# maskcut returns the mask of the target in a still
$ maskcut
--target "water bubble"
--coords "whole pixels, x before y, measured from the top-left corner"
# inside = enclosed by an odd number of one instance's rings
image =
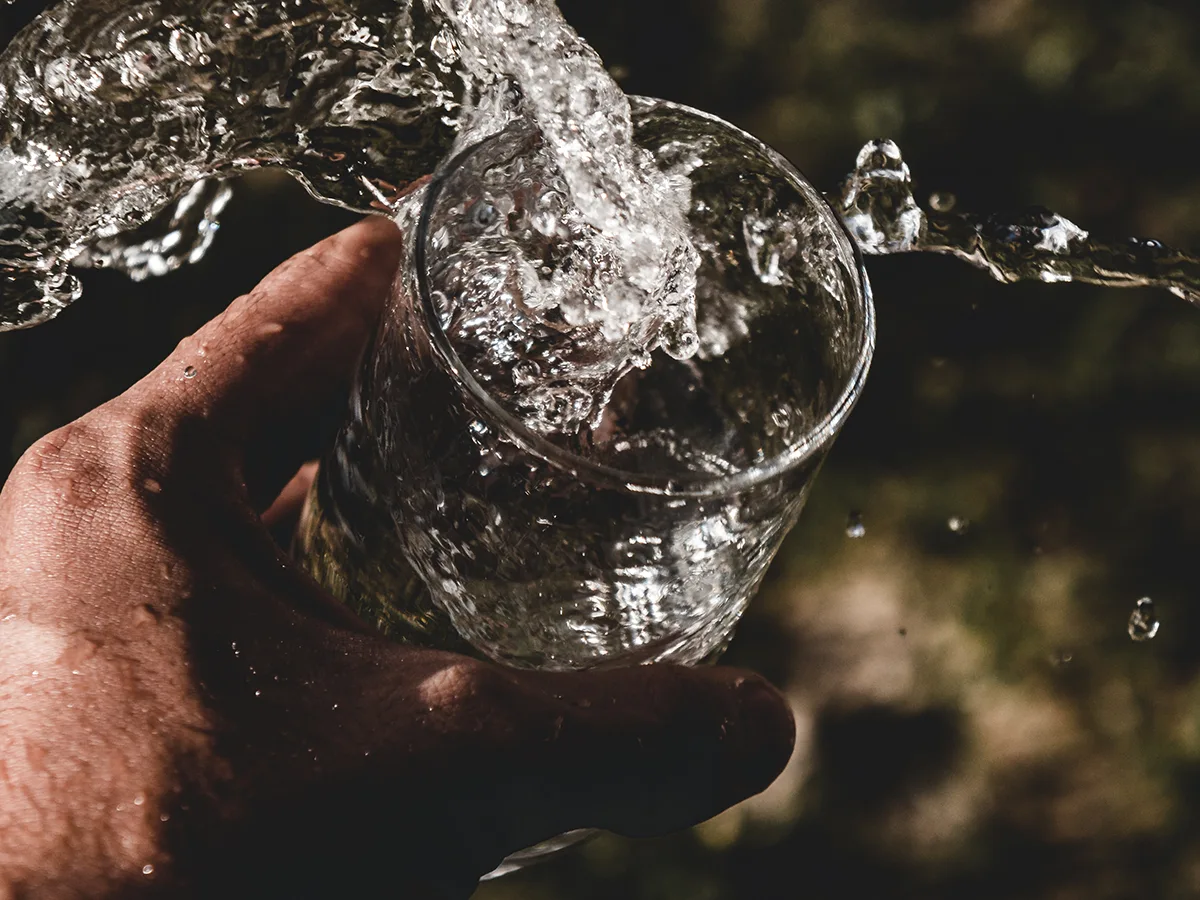
[[[1129,636],[1136,642],[1143,642],[1153,639],[1159,631],[1160,623],[1156,615],[1153,600],[1149,597],[1144,597],[1138,600],[1133,611],[1130,616],[1127,628]]]
[[[541,377],[541,373],[537,364],[531,360],[521,360],[512,368],[512,377],[514,384],[520,387],[530,387],[536,385]]]
[[[947,213],[952,211],[957,204],[957,198],[954,193],[946,191],[938,191],[931,194],[929,200],[930,207],[935,211],[941,213]]]
[[[450,65],[458,61],[460,54],[460,48],[453,32],[449,28],[444,28],[430,41],[430,50],[443,64]]]
[[[957,516],[951,516],[947,521],[947,526],[950,531],[956,534],[965,534],[969,529],[971,524],[968,518]]]
[[[862,519],[862,514],[858,511],[852,511],[848,517],[846,528],[846,536],[853,539],[858,539],[863,538],[866,534],[866,529]]]
[[[183,374],[185,378],[190,379],[195,378],[197,374],[197,369],[193,366],[188,365],[185,369]]]
[[[1057,650],[1051,656],[1051,661],[1053,665],[1061,667],[1071,663],[1073,659],[1073,655],[1071,651],[1067,650]]]
[[[142,870],[142,874],[148,876],[153,874],[155,870],[154,866],[148,863],[143,866]]]
[[[541,234],[547,237],[553,237],[557,232],[560,225],[560,219],[557,213],[551,210],[543,210],[534,214],[532,221],[533,227]]]
[[[469,216],[472,223],[481,228],[488,228],[495,224],[500,218],[500,212],[494,205],[486,201],[479,201],[474,204],[469,212]]]

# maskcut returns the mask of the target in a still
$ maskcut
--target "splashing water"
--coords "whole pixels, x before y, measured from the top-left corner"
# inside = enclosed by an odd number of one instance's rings
[[[268,165],[289,170],[319,199],[354,210],[393,213],[408,181],[432,171],[444,156],[516,125],[538,135],[547,205],[533,225],[584,247],[583,264],[528,283],[536,293],[523,299],[533,329],[561,330],[569,350],[587,340],[588,373],[556,372],[562,393],[550,404],[568,411],[542,430],[571,432],[594,420],[617,378],[661,347],[679,360],[703,351],[695,317],[697,250],[688,237],[689,184],[685,173],[665,171],[633,143],[630,104],[591,48],[564,22],[552,0],[289,0],[282,2],[167,0],[64,0],[37,18],[0,56],[0,331],[37,324],[54,316],[82,292],[69,266],[110,267],[142,279],[199,259],[210,246],[235,173]],[[1101,242],[1062,216],[1039,208],[1014,216],[957,214],[953,195],[934,195],[926,212],[914,199],[911,174],[893,141],[866,144],[834,205],[865,254],[932,252],[954,255],[1002,280],[1083,281],[1112,286],[1155,285],[1200,303],[1200,260],[1152,241]],[[786,261],[807,239],[796,223],[759,221],[747,214],[744,235],[757,276],[766,284],[778,284]],[[586,392],[587,402],[560,403]]]
[[[1128,622],[1127,629],[1130,638],[1136,642],[1143,642],[1151,640],[1157,635],[1160,627],[1160,622],[1156,615],[1154,601],[1149,597],[1144,597],[1138,600]]]
[[[596,255],[606,258],[598,302],[571,310],[545,305],[574,324],[597,325],[614,346],[634,328],[646,338],[639,357],[661,346],[679,359],[696,352],[694,293],[698,256],[687,237],[687,180],[661,172],[648,155],[633,145],[629,104],[594,52],[565,24],[552,0],[296,0],[271,4],[235,0],[201,3],[190,0],[66,0],[41,15],[14,40],[0,60],[0,331],[49,320],[81,294],[80,283],[67,266],[112,267],[138,278],[171,270],[204,255],[230,192],[223,179],[240,170],[271,166],[288,169],[319,199],[358,211],[391,210],[405,183],[431,171],[455,142],[471,144],[521,119],[533,124],[564,184],[563,206],[592,231]],[[614,371],[628,366],[627,359],[613,359]]]
[[[862,513],[858,511],[852,511],[848,514],[845,532],[848,537],[852,539],[860,539],[866,536],[866,528],[863,519]]]
[[[1164,288],[1195,304],[1200,304],[1200,260],[1153,240],[1132,239],[1114,242],[1100,241],[1064,217],[1043,208],[1032,208],[1016,215],[955,213],[948,195],[939,195],[928,213],[915,200],[911,173],[894,141],[882,140],[865,144],[834,202],[852,236],[866,255],[928,252],[952,255],[986,271],[999,281],[1087,282],[1112,287],[1146,286]]]
[[[433,11],[403,3],[302,3],[266,5],[238,0],[203,4],[174,0],[137,3],[68,1],[46,11],[14,39],[0,61],[0,328],[23,327],[49,319],[80,294],[79,281],[66,270],[69,263],[107,266],[132,272],[169,270],[201,249],[204,239],[183,235],[194,184],[235,171],[270,165],[288,168],[319,198],[365,212],[398,185],[433,166],[452,138],[451,126],[429,115],[454,116],[462,98],[432,49],[443,24]],[[179,243],[168,236],[179,221]]]

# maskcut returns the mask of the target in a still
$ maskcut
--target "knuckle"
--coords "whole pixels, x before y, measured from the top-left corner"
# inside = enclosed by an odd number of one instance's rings
[[[137,416],[110,403],[39,439],[26,451],[13,469],[12,480],[37,488],[53,490],[59,501],[70,506],[89,507],[100,504],[106,497],[128,485],[146,457],[145,429]]]
[[[74,474],[82,466],[87,466],[89,460],[97,456],[101,441],[97,429],[84,420],[78,420],[53,431],[34,442],[21,457],[14,468],[14,475],[29,478],[48,478],[55,479]]]
[[[448,664],[427,678],[422,688],[425,700],[432,706],[458,706],[471,703],[481,696],[489,692],[491,676],[488,667],[471,660],[463,660]]]
[[[346,273],[346,260],[333,239],[327,239],[290,257],[265,278],[247,297],[251,304],[259,298],[276,292],[314,283],[338,283]]]
[[[508,731],[517,729],[527,703],[514,679],[496,666],[475,660],[466,659],[449,664],[427,678],[422,686],[423,699],[431,708],[438,708],[443,716],[457,728],[469,730],[483,729]]]

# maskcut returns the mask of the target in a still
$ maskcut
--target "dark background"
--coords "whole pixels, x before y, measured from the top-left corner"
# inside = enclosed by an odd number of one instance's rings
[[[950,259],[901,258],[870,261],[879,315],[879,348],[868,388],[730,652],[730,660],[762,670],[787,692],[798,715],[799,746],[787,774],[764,795],[687,834],[645,843],[605,837],[543,866],[481,889],[485,900],[774,900],[778,898],[1180,898],[1200,896],[1200,578],[1200,312],[1169,295],[1078,286],[1000,285]],[[566,16],[598,49],[628,90],[694,104],[740,124],[783,151],[820,187],[833,188],[867,138],[890,135],[902,146],[923,191],[953,191],[962,209],[985,211],[1044,203],[1100,235],[1141,235],[1200,250],[1200,11],[1194,4],[1071,0],[561,0]],[[110,273],[84,273],[86,297],[49,325],[0,339],[0,472],[38,436],[125,389],[189,333],[284,258],[353,218],[313,202],[282,175],[260,174],[240,184],[211,255],[192,268],[138,286]],[[1134,644],[1124,627],[1141,596],[1153,597],[1163,625],[1155,641]],[[850,511],[861,511],[867,535],[855,541],[844,533]],[[1,9],[0,37],[29,10]],[[971,521],[964,531],[947,526],[953,515]]]

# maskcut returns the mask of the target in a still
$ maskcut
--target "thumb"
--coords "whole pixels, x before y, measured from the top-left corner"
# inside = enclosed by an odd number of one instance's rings
[[[602,828],[630,836],[659,835],[694,825],[765,789],[782,770],[794,749],[795,723],[784,698],[764,678],[750,672],[721,668],[688,669],[662,665],[579,673],[521,672],[513,677],[522,696],[513,702],[540,722],[522,729],[499,770],[489,807],[508,811],[506,852],[578,828]]]
[[[794,741],[794,722],[784,698],[759,675],[733,669],[693,669],[664,665],[572,673],[519,671],[455,654],[415,648],[321,627],[323,653],[258,660],[253,641],[242,647],[243,659],[255,659],[260,678],[279,668],[278,691],[243,703],[260,737],[246,740],[257,763],[244,768],[236,793],[248,810],[240,826],[211,829],[213,844],[191,858],[210,867],[203,877],[219,880],[232,871],[260,896],[372,896],[384,872],[401,873],[408,884],[434,885],[446,897],[467,897],[478,879],[510,854],[573,829],[601,828],[632,836],[657,835],[689,827],[766,788],[787,763]],[[301,635],[287,635],[288,646],[306,646]]]

